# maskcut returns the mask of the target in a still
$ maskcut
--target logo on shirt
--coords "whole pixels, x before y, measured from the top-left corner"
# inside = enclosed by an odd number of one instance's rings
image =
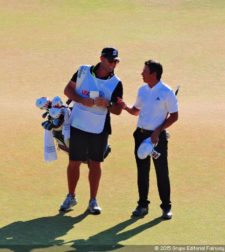
[[[90,97],[90,91],[86,90],[82,90],[81,92],[83,96],[88,97]],[[99,97],[105,97],[105,95],[103,91],[99,91]]]
[[[160,98],[158,97],[157,96],[156,100],[160,101]]]
[[[87,90],[82,90],[82,95],[86,96],[90,96],[89,95],[90,92]]]

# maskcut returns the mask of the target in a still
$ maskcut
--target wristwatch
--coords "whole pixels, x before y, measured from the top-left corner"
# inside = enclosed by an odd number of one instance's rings
[[[108,108],[112,107],[113,103],[114,102],[110,101],[108,106],[106,107]]]

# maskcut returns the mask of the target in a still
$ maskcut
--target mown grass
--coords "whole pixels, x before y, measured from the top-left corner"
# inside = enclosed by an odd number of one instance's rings
[[[224,244],[224,235],[223,210],[225,206],[224,195],[224,129],[225,121],[223,115],[225,111],[224,94],[224,84],[225,78],[223,73],[225,44],[224,25],[224,1],[147,1],[143,0],[137,1],[37,1],[33,2],[25,1],[1,1],[0,21],[1,35],[0,47],[1,109],[1,159],[0,180],[1,196],[0,245],[6,248],[18,244],[28,244],[28,250],[35,248],[50,250],[50,246],[62,246],[67,242],[74,247],[81,245],[101,245],[106,244],[117,247],[129,245],[164,244]],[[130,215],[137,202],[136,169],[133,154],[133,144],[132,133],[135,128],[137,118],[124,113],[119,117],[112,116],[113,133],[109,140],[113,151],[104,164],[99,199],[104,210],[102,216],[79,216],[86,208],[89,196],[87,177],[87,167],[83,165],[78,191],[79,203],[74,210],[63,216],[57,216],[57,210],[66,193],[66,155],[60,152],[58,161],[48,164],[43,162],[43,144],[40,111],[34,106],[35,98],[42,96],[62,96],[64,87],[80,64],[96,64],[100,51],[105,45],[113,45],[119,48],[121,61],[117,71],[124,84],[124,98],[130,105],[134,102],[137,89],[142,83],[140,74],[145,60],[154,57],[163,63],[165,71],[163,80],[174,88],[178,84],[182,85],[179,96],[180,110],[180,121],[171,128],[170,151],[169,155],[174,219],[169,222],[160,222],[157,218],[161,215],[153,165],[151,171],[151,206],[150,213],[146,218],[136,221],[130,220]]]

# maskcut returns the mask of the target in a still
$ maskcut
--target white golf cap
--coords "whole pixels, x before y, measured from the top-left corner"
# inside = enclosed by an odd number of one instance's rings
[[[137,153],[139,159],[144,159],[148,157],[146,156],[151,156],[152,152],[153,152],[154,146],[151,141],[150,138],[148,138],[144,140],[139,147]]]

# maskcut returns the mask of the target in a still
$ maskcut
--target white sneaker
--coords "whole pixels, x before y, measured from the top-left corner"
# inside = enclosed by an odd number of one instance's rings
[[[102,210],[100,206],[98,204],[96,199],[91,199],[89,202],[89,204],[88,209],[91,214],[96,214],[94,215],[100,214]]]
[[[60,207],[59,211],[67,211],[77,204],[77,202],[76,198],[71,195],[72,194],[68,194],[62,205]]]

